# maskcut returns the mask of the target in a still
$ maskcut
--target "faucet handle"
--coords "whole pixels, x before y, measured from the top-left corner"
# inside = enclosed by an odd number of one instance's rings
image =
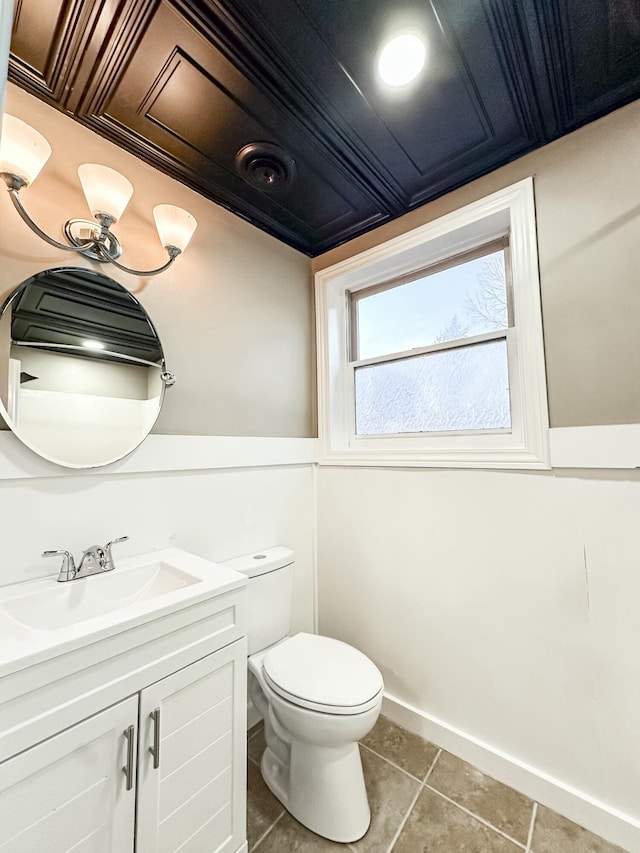
[[[106,544],[105,549],[105,566],[104,570],[107,571],[111,570],[115,568],[111,549],[113,545],[122,542],[128,541],[129,537],[127,536],[123,536],[110,541]]]
[[[70,580],[74,578],[76,574],[76,568],[74,559],[71,553],[65,550],[49,550],[42,553],[42,557],[62,556],[63,559],[58,578],[58,581],[62,582]]]

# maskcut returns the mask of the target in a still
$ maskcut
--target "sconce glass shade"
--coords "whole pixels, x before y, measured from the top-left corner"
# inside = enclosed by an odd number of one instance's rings
[[[176,248],[183,252],[186,248],[197,227],[197,221],[190,213],[176,206],[165,204],[154,206],[153,213],[161,243],[165,248],[171,246]]]
[[[51,147],[45,138],[37,131],[23,121],[9,114],[5,114],[2,121],[2,134],[0,140],[0,172],[5,172],[19,177],[28,185],[33,182],[51,155]]]
[[[91,212],[93,216],[104,215],[109,216],[114,223],[120,219],[133,193],[133,186],[125,177],[118,172],[108,167],[97,164],[83,164],[77,169],[84,194]]]

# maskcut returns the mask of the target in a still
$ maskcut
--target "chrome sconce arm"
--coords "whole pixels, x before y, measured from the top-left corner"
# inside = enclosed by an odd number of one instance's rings
[[[153,270],[145,271],[132,269],[118,262],[112,257],[110,257],[103,243],[98,242],[96,246],[97,250],[103,255],[102,260],[111,262],[119,269],[130,274],[141,276],[151,276],[162,272],[172,265],[176,258],[181,254],[181,250],[174,246],[166,246],[165,248],[169,255],[169,260],[163,265]]]
[[[98,245],[96,240],[88,240],[85,246],[78,246],[60,243],[48,235],[35,223],[26,210],[20,197],[19,192],[22,187],[26,186],[26,182],[16,176],[6,172],[1,173],[1,175],[7,185],[9,195],[14,206],[20,217],[35,234],[50,245],[56,248],[67,251],[83,252]]]
[[[7,172],[0,173],[7,186],[9,195],[14,207],[21,218],[34,233],[48,244],[60,250],[77,252],[100,262],[111,263],[123,271],[136,276],[150,276],[158,274],[168,269],[182,252],[180,248],[170,245],[165,247],[170,258],[163,265],[151,270],[138,270],[127,267],[116,260],[121,254],[121,245],[110,229],[113,219],[107,215],[98,214],[95,221],[76,219],[68,220],[64,227],[64,232],[69,242],[64,244],[51,237],[37,225],[27,211],[20,196],[20,191],[27,183],[19,177]],[[87,238],[78,235],[78,230],[83,228],[93,236]]]
[[[158,204],[152,210],[160,241],[170,257],[164,264],[152,270],[135,270],[117,262],[122,250],[117,237],[110,229],[113,224],[120,219],[134,191],[133,185],[126,177],[109,167],[93,163],[86,163],[78,167],[78,176],[93,219],[69,219],[64,226],[66,244],[52,238],[37,225],[26,210],[20,197],[20,191],[32,183],[51,155],[51,146],[40,133],[18,118],[4,114],[0,136],[0,175],[6,184],[15,209],[30,230],[51,246],[64,251],[74,251],[101,263],[111,263],[128,274],[143,276],[155,275],[166,270],[185,249],[197,226],[196,219],[187,211],[172,204]]]

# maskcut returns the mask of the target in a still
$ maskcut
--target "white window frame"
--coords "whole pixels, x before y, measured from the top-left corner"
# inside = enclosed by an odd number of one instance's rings
[[[318,353],[319,426],[322,464],[357,465],[549,469],[548,412],[539,284],[533,180],[528,178],[461,209],[315,274]],[[349,360],[350,336],[349,293],[392,281],[500,239],[508,235],[514,324],[508,328],[507,341],[512,429],[508,430],[359,436],[355,434],[353,367]]]

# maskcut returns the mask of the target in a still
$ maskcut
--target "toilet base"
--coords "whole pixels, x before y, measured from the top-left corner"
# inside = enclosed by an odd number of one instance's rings
[[[251,698],[264,718],[266,748],[261,761],[262,777],[271,791],[293,817],[313,832],[332,841],[343,843],[355,842],[365,835],[369,827],[371,816],[365,785],[358,741],[372,729],[378,717],[382,700],[382,689],[375,704],[360,713],[343,715],[322,712],[292,704],[274,692],[264,679],[258,657],[249,658]]]
[[[325,748],[297,742],[291,752],[291,764],[288,769],[268,747],[264,752],[261,763],[262,776],[271,791],[293,817],[313,832],[330,840],[343,843],[355,842],[365,835],[369,827],[371,815],[366,793],[358,744],[335,748]]]

